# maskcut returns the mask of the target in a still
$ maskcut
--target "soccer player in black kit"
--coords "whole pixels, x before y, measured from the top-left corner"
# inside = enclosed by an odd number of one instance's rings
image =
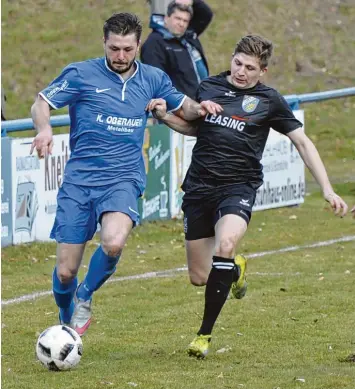
[[[191,283],[198,286],[206,285],[204,314],[201,326],[196,337],[188,347],[188,353],[198,358],[204,358],[208,352],[213,327],[230,291],[233,297],[242,298],[245,294],[247,285],[245,277],[246,261],[244,257],[236,253],[239,244],[247,229],[256,195],[256,191],[263,183],[262,166],[260,162],[268,136],[270,127],[280,133],[289,137],[299,152],[304,162],[320,186],[326,201],[330,203],[336,214],[343,216],[347,213],[347,205],[333,190],[318,152],[311,140],[305,135],[301,124],[294,116],[292,111],[283,97],[274,89],[263,84],[259,81],[266,72],[273,47],[271,42],[264,38],[256,35],[249,35],[242,38],[237,45],[231,61],[231,70],[208,78],[201,83],[196,96],[198,102],[209,100],[220,105],[224,111],[206,115],[194,123],[182,120],[166,113],[166,103],[160,99],[151,102],[150,108],[158,118],[174,129],[198,136],[193,150],[191,163],[182,186],[185,193],[183,198],[184,226],[188,267]]]

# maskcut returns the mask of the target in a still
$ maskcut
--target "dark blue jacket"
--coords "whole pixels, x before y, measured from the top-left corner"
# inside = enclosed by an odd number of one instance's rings
[[[165,28],[156,25],[142,46],[141,53],[141,61],[145,63],[159,68],[166,72],[170,77],[174,86],[181,92],[194,99],[199,84],[190,55],[184,43],[185,40],[193,46],[200,52],[207,69],[208,69],[207,61],[201,43],[198,38],[211,22],[213,15],[211,8],[202,0],[194,0],[193,6],[194,14],[190,22],[188,29],[182,38],[173,37]]]

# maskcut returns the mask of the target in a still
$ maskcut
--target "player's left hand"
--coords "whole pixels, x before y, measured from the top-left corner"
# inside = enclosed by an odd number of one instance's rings
[[[205,100],[207,101],[202,101],[200,104],[200,108],[198,111],[199,116],[201,116],[202,117],[207,115],[208,113],[212,115],[216,115],[218,113],[222,112],[223,110],[222,106],[210,100]]]
[[[156,99],[151,99],[147,105],[146,107],[146,111],[151,112],[156,119],[162,120],[167,114],[167,105],[165,100],[160,98]]]
[[[354,220],[355,218],[355,205],[351,210],[350,212],[352,213]]]
[[[325,194],[324,196],[325,200],[329,203],[334,211],[334,214],[342,217],[345,216],[348,210],[348,207],[344,200],[339,196],[336,193],[332,192],[333,193]]]

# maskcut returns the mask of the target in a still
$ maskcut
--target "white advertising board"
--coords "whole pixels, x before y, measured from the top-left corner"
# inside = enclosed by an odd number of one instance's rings
[[[65,165],[69,157],[69,136],[66,134],[54,136],[54,144],[52,152],[47,158],[40,160],[37,157],[36,152],[30,157],[29,152],[33,138],[17,139],[12,141],[12,159],[13,173],[12,177],[13,199],[13,243],[16,244],[34,241],[35,240],[48,241],[50,231],[54,221],[56,209],[56,196],[63,179]]]
[[[172,218],[178,218],[182,217],[182,213],[181,209],[183,193],[181,186],[182,184],[191,160],[192,150],[196,142],[196,137],[185,136],[171,130],[170,145],[171,149],[170,172],[170,212]]]
[[[182,181],[184,176],[183,167],[184,136],[170,129],[170,151],[171,149],[170,158],[170,213],[172,218],[178,218],[182,216],[181,208],[182,200],[183,193],[181,187]]]
[[[289,138],[276,132],[277,131],[271,130],[269,136],[263,155],[262,161],[264,176],[264,184],[258,189],[255,204],[253,208],[254,211],[293,205],[296,205],[304,202],[305,190],[305,177],[304,164],[297,150],[293,145]],[[293,112],[297,119],[304,123],[304,111],[298,110]]]

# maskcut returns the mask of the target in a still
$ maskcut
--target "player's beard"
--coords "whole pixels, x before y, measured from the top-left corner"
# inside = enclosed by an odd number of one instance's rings
[[[135,61],[135,57],[130,63],[128,63],[126,67],[123,67],[119,69],[115,68],[114,66],[107,56],[106,57],[106,61],[110,69],[114,72],[118,74],[122,74],[128,72],[132,67]]]

